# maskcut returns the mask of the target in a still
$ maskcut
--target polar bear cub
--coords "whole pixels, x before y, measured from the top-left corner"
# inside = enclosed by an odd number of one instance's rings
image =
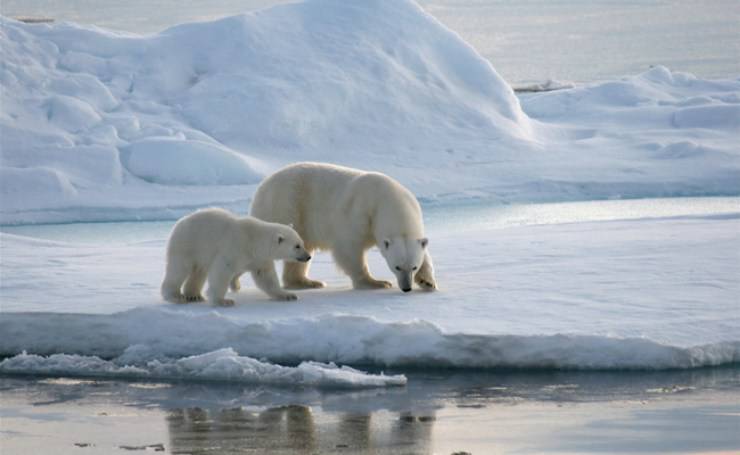
[[[167,247],[167,258],[166,273],[161,288],[162,295],[166,300],[179,303],[204,300],[201,294],[204,283],[208,281],[207,298],[212,303],[222,305],[233,305],[233,300],[224,298],[230,281],[245,272],[251,271],[255,284],[272,298],[280,300],[295,300],[297,295],[283,291],[276,278],[273,260],[279,260],[307,262],[312,258],[305,249],[303,241],[295,230],[285,225],[267,222],[251,217],[238,217],[224,209],[210,208],[197,211],[179,220],[172,230]]]
[[[395,275],[399,288],[405,292],[411,291],[412,281],[425,290],[435,290],[437,285],[425,235],[421,209],[414,195],[399,183],[386,175],[323,163],[297,163],[286,167],[267,178],[256,191],[251,208],[251,215],[267,221],[292,225],[305,242],[306,249],[310,252],[316,249],[332,251],[336,263],[351,278],[354,288],[361,289],[390,287],[390,282],[377,280],[370,275],[365,258],[366,249],[377,245],[389,268]],[[323,287],[324,283],[307,278],[308,263],[286,263],[283,272],[283,286],[294,289]],[[235,279],[231,287],[239,287]]]

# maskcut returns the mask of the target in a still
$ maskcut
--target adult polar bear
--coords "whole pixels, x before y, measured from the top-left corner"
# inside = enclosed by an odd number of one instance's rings
[[[297,163],[286,167],[267,178],[256,191],[251,209],[251,215],[266,221],[292,225],[304,241],[306,249],[309,253],[316,249],[332,251],[336,263],[351,278],[355,289],[383,288],[392,287],[390,282],[375,279],[370,275],[365,258],[366,250],[377,244],[389,268],[395,274],[400,289],[406,292],[411,291],[412,279],[424,290],[437,289],[432,261],[427,249],[428,241],[425,237],[421,209],[414,195],[400,184],[386,175],[323,163]],[[294,289],[323,287],[325,283],[307,278],[308,264],[284,262],[283,287]],[[236,278],[231,286],[238,289]]]

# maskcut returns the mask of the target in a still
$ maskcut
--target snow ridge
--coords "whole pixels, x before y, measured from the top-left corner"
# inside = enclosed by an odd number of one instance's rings
[[[648,339],[566,334],[546,335],[483,335],[464,333],[446,333],[436,325],[422,320],[386,323],[369,316],[326,315],[313,319],[302,318],[278,320],[260,323],[238,323],[216,312],[193,314],[157,309],[138,308],[113,315],[82,315],[51,313],[5,313],[0,324],[0,355],[11,356],[23,353],[46,355],[63,353],[106,358],[126,357],[144,351],[150,359],[175,359],[231,349],[225,357],[243,356],[268,359],[272,362],[297,363],[307,360],[355,365],[436,368],[497,368],[615,370],[655,370],[715,366],[740,362],[740,341],[726,341],[696,346],[679,346],[665,345]],[[180,367],[176,365],[152,368],[149,374],[157,375]],[[93,369],[107,371],[113,367],[106,363]],[[126,373],[116,366],[112,374]],[[39,362],[42,373],[49,363]],[[254,359],[247,359],[250,369]],[[200,374],[185,372],[184,376]]]

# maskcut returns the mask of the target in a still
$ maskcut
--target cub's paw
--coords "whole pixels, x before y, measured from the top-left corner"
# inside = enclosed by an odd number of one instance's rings
[[[225,298],[217,301],[216,305],[218,306],[229,307],[236,305],[235,304],[234,300],[230,299],[225,299]]]
[[[229,287],[232,292],[237,292],[241,289],[241,285],[239,279],[237,278],[235,278],[230,282]]]

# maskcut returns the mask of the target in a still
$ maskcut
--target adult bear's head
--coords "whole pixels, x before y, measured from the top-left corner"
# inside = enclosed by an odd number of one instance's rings
[[[385,259],[390,270],[395,274],[399,288],[404,292],[411,291],[413,280],[413,276],[422,264],[425,256],[425,250],[428,244],[428,238],[408,238],[407,235],[384,239],[380,247],[381,253]]]

